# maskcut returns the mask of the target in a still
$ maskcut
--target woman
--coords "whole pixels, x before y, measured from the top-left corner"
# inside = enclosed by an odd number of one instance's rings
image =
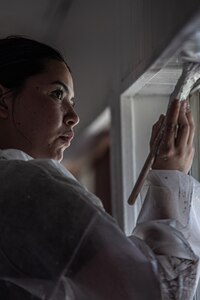
[[[74,97],[73,80],[70,70],[62,56],[55,50],[50,47],[32,40],[19,37],[9,37],[0,41],[0,178],[1,185],[0,194],[0,294],[3,300],[41,299],[72,300],[148,299],[172,299],[178,294],[179,299],[192,299],[197,278],[198,258],[182,233],[182,215],[176,215],[173,209],[174,205],[179,208],[180,204],[170,199],[169,206],[163,203],[163,196],[161,191],[161,199],[153,198],[160,206],[149,209],[152,198],[147,194],[134,235],[129,239],[121,232],[111,217],[103,211],[100,200],[85,190],[59,163],[62,159],[64,150],[69,146],[73,136],[73,127],[78,124],[79,119],[74,109]],[[173,134],[169,127],[175,121],[181,125],[189,121],[193,123],[191,115],[176,101],[172,106],[167,117],[168,126],[165,135],[165,143],[174,143]],[[186,159],[189,166],[192,161],[192,151]],[[180,130],[181,140],[185,140],[187,135]],[[192,140],[193,129],[188,127],[188,131]],[[153,194],[156,188],[152,180],[151,186]],[[189,208],[184,217],[189,216]],[[180,157],[175,164],[181,162]],[[157,128],[153,132],[152,139]]]

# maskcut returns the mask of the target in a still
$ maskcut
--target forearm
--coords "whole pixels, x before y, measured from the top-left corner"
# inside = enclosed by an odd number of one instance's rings
[[[198,251],[194,253],[194,244],[191,239],[187,240],[191,233],[190,210],[193,191],[193,179],[189,176],[185,175],[180,172],[151,171],[149,179],[150,187],[146,195],[141,212],[138,218],[136,229],[132,233],[146,243],[154,253],[158,266],[161,282],[161,287],[163,299],[192,299],[199,278],[198,265]]]
[[[193,299],[198,280],[198,268],[199,260],[192,250],[182,233],[174,228],[174,222],[167,221],[161,220],[163,221],[152,221],[141,224],[137,226],[133,234],[149,247],[149,253],[152,251],[154,255],[154,259],[160,276],[160,284],[162,296],[162,299],[186,299],[188,300]]]

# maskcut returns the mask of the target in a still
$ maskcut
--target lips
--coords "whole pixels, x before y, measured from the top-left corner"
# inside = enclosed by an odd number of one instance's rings
[[[60,137],[64,142],[68,142],[73,139],[74,135],[73,131],[70,131],[66,133],[60,136]]]

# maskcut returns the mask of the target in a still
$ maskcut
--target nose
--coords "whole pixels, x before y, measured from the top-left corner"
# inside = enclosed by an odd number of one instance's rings
[[[64,115],[63,121],[66,125],[70,125],[72,127],[76,126],[79,122],[80,120],[78,115],[75,111],[72,105],[68,105],[68,106]]]

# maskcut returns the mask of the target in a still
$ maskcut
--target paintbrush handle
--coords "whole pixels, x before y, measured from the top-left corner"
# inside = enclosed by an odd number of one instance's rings
[[[140,193],[141,189],[148,174],[150,169],[151,169],[153,163],[160,144],[163,134],[165,124],[164,123],[166,122],[164,122],[161,127],[156,137],[149,153],[144,164],[136,182],[131,193],[131,194],[128,199],[128,203],[132,206],[135,202],[139,193]]]
[[[155,154],[154,156],[150,151],[149,153],[144,164],[142,169],[135,184],[130,196],[129,195],[128,202],[131,206],[132,205],[134,204],[141,190],[145,180],[147,176],[155,158]]]

